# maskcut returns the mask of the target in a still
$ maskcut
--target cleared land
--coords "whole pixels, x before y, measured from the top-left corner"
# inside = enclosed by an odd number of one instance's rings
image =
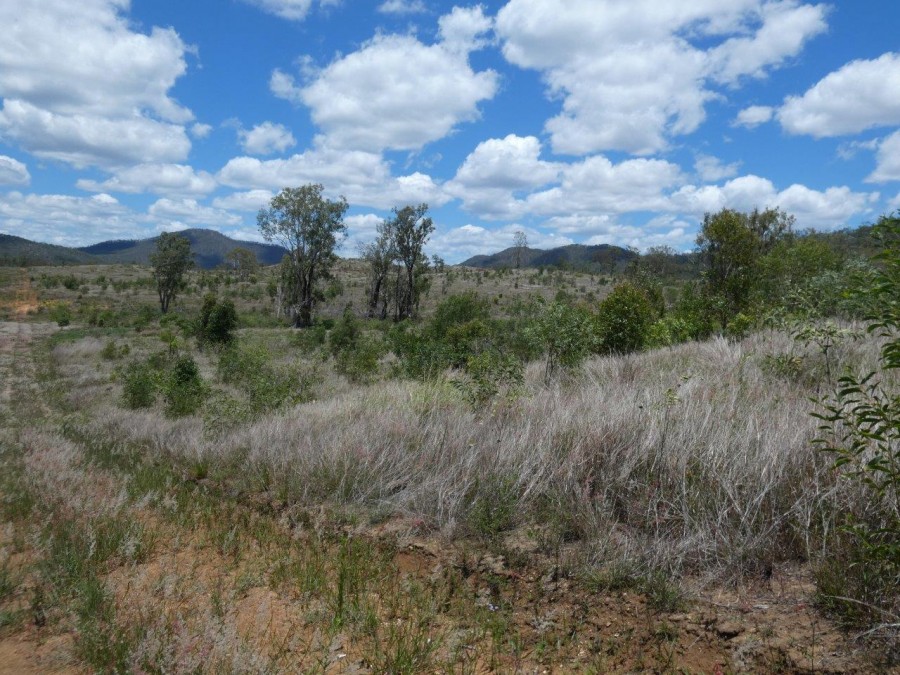
[[[270,320],[264,281],[224,286],[256,326],[239,330],[239,347],[267,354],[264,372],[288,372],[303,385],[298,402],[260,409],[252,383],[224,378],[219,353],[198,350],[176,327],[141,319],[141,307],[155,301],[143,268],[4,270],[7,321],[0,323],[0,476],[0,670],[7,672],[685,672],[874,672],[883,667],[884,649],[838,628],[818,610],[813,574],[829,556],[840,514],[865,509],[868,492],[834,472],[831,459],[811,447],[816,430],[809,399],[825,388],[823,355],[774,331],[735,342],[718,339],[622,357],[593,358],[576,374],[544,383],[540,362],[527,367],[522,395],[475,409],[448,379],[422,383],[391,375],[391,357],[384,357],[374,382],[362,386],[337,373],[327,351]],[[196,415],[168,417],[162,399],[148,409],[129,410],[121,403],[124,366],[174,349],[192,353],[211,392]],[[499,275],[457,271],[433,282],[426,314],[444,294],[475,288],[504,307],[522,293],[604,294],[600,280],[585,275],[514,272]],[[841,342],[830,355],[834,362],[864,371],[877,363],[878,343],[871,338]],[[360,305],[363,281],[350,266],[325,310],[337,315],[348,300]],[[68,305],[73,323],[61,329],[46,318]],[[180,306],[194,312],[200,291],[187,295]],[[72,273],[75,283],[41,281]]]

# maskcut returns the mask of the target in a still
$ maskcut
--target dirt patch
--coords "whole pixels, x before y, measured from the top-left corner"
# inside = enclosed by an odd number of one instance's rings
[[[12,298],[4,302],[0,305],[0,309],[4,309],[11,313],[13,317],[19,320],[35,312],[39,309],[39,305],[38,294],[32,286],[28,270],[22,269],[19,272],[19,278],[12,292]]]
[[[66,635],[47,637],[37,635],[35,631],[30,631],[0,640],[0,675],[41,675],[45,674],[66,675],[78,675],[87,671],[74,665],[71,637]]]

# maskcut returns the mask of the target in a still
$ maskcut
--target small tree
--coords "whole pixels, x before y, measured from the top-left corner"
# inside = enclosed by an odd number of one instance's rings
[[[153,276],[155,280],[162,313],[167,313],[171,302],[182,287],[184,274],[193,264],[189,241],[186,237],[172,233],[163,233],[158,237],[156,250],[150,254],[150,261],[153,268]]]
[[[716,214],[706,214],[697,242],[704,269],[705,293],[710,298],[723,328],[727,325],[729,319],[747,306],[753,286],[755,267],[758,254],[757,237],[748,224],[745,214],[729,209],[724,209]]]
[[[432,218],[427,217],[428,205],[423,203],[416,207],[406,206],[401,209],[394,209],[395,218],[391,221],[394,234],[396,254],[404,269],[402,285],[398,284],[397,311],[397,320],[414,317],[417,313],[422,287],[422,272],[428,268],[428,260],[423,253],[423,248],[434,229]]]
[[[237,327],[238,319],[233,300],[225,299],[220,302],[214,294],[208,294],[204,299],[196,329],[197,339],[201,347],[209,344],[216,345],[228,345],[234,338],[233,332]]]
[[[250,249],[243,247],[236,247],[227,253],[225,257],[226,263],[236,272],[238,277],[242,281],[246,281],[259,270],[259,264],[255,254]]]
[[[882,247],[876,257],[880,265],[873,286],[863,292],[877,298],[867,329],[883,340],[879,365],[876,371],[860,376],[849,373],[841,377],[835,392],[819,401],[820,408],[812,414],[822,421],[817,446],[835,457],[834,468],[843,475],[868,487],[871,494],[863,514],[846,514],[845,532],[849,537],[849,550],[841,552],[841,556],[825,563],[819,573],[819,591],[827,606],[854,622],[883,621],[878,628],[898,634],[900,627],[900,389],[891,372],[900,370],[900,217],[883,215],[872,231]]]
[[[704,269],[705,290],[723,328],[727,327],[729,319],[748,308],[755,287],[759,278],[759,260],[780,242],[790,237],[794,218],[777,209],[755,210],[748,214],[729,209],[724,209],[715,214],[706,214],[697,242]]]
[[[597,318],[601,348],[606,352],[622,354],[640,350],[644,347],[648,337],[650,327],[658,317],[646,293],[636,285],[629,283],[624,283],[617,286],[600,304]]]
[[[366,316],[373,319],[378,314],[383,320],[387,315],[388,302],[386,300],[388,294],[387,283],[388,276],[394,263],[396,255],[393,226],[392,221],[385,220],[378,227],[378,236],[375,241],[360,247],[360,255],[369,264],[368,294]]]
[[[260,210],[257,221],[261,232],[267,241],[276,241],[289,250],[282,262],[282,267],[285,301],[290,306],[295,327],[306,327],[311,325],[313,308],[319,297],[317,285],[320,280],[330,278],[331,269],[337,257],[335,252],[339,237],[346,235],[346,226],[342,219],[349,206],[343,196],[338,200],[326,200],[322,195],[324,189],[321,184],[311,184],[296,188],[285,188],[271,200],[269,209]]]
[[[514,237],[515,259],[516,268],[519,269],[521,266],[524,254],[527,249],[528,243],[526,234],[520,230],[515,232]]]
[[[575,370],[590,354],[595,342],[594,327],[592,318],[589,313],[579,308],[572,307],[564,303],[554,302],[545,308],[538,317],[531,329],[531,336],[546,350],[547,358],[545,366],[545,382],[549,382],[560,367],[566,370]]]

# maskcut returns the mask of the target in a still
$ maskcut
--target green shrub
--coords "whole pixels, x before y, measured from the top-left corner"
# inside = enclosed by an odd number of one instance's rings
[[[545,381],[549,381],[560,368],[570,371],[581,365],[595,347],[596,341],[593,318],[586,310],[559,303],[551,303],[543,311],[529,329],[536,342],[542,345],[547,358],[545,369]]]
[[[227,345],[234,339],[233,331],[237,328],[238,322],[237,313],[233,301],[228,299],[220,301],[214,295],[210,294],[205,297],[197,322],[196,331],[198,342],[201,346],[210,345]]]
[[[489,319],[490,313],[489,303],[484,299],[479,297],[474,291],[449,296],[438,305],[433,316],[429,322],[427,330],[432,336],[439,336],[445,334],[447,330],[454,326],[462,325],[475,320],[485,321]]]
[[[317,319],[313,325],[305,328],[298,329],[292,333],[292,342],[304,352],[311,353],[326,345],[328,340],[328,326],[321,321]]]
[[[724,332],[725,336],[734,341],[739,341],[745,338],[752,329],[756,323],[756,319],[752,314],[744,312],[740,312],[731,318]]]
[[[684,317],[669,314],[656,321],[648,327],[645,343],[645,347],[664,347],[686,342],[692,339],[692,329],[688,321]]]
[[[122,373],[123,389],[123,402],[128,409],[137,409],[151,407],[155,401],[158,389],[158,378],[157,373],[149,363],[133,362],[126,366]]]
[[[601,351],[608,353],[623,354],[643,349],[647,341],[650,327],[656,317],[655,312],[649,298],[641,289],[630,283],[624,283],[617,286],[601,303],[598,309],[597,324]]]
[[[207,392],[201,377],[198,366],[192,357],[185,355],[178,358],[174,363],[167,377],[165,390],[166,410],[167,416],[178,417],[193,414],[201,407]]]
[[[66,304],[60,303],[55,305],[51,308],[50,315],[51,319],[56,322],[59,327],[64,327],[70,325],[72,318],[72,313],[70,307]]]
[[[245,381],[268,368],[269,358],[264,348],[257,346],[253,347],[239,342],[235,342],[219,353],[217,372],[219,377],[224,383],[238,386]]]
[[[130,353],[130,348],[128,344],[124,344],[120,348],[114,340],[109,340],[100,352],[101,358],[108,360],[115,360],[127,355]]]
[[[871,497],[863,513],[846,513],[840,552],[845,565],[837,570],[826,560],[819,572],[819,590],[825,605],[853,623],[884,622],[885,617],[892,617],[895,624],[900,614],[900,392],[891,371],[900,370],[900,217],[882,217],[873,230],[881,247],[876,258],[881,266],[868,293],[874,297],[875,312],[869,317],[869,330],[884,340],[878,370],[861,376],[850,374],[841,377],[835,393],[820,400],[814,415],[822,421],[817,446],[835,457],[834,467],[848,479],[859,483],[870,491]]]
[[[209,436],[214,438],[226,434],[230,431],[252,420],[254,414],[248,402],[243,401],[221,392],[208,397],[204,403],[203,410],[204,431]]]
[[[471,491],[469,500],[471,504],[466,520],[476,533],[486,537],[492,537],[513,527],[519,504],[519,491],[514,477],[489,474],[485,479],[477,482]]]
[[[340,351],[336,358],[336,370],[354,382],[362,383],[371,381],[378,372],[380,359],[385,350],[383,341],[376,337],[363,335],[357,339],[353,348]]]
[[[132,325],[137,332],[147,327],[156,320],[159,315],[159,309],[154,305],[144,304],[139,306],[132,321]]]
[[[453,383],[476,410],[501,394],[505,394],[506,398],[514,398],[520,393],[524,378],[524,364],[512,355],[492,348],[469,356],[465,364],[463,376]]]
[[[359,340],[361,333],[360,323],[353,313],[352,307],[348,305],[345,309],[340,320],[337,321],[334,327],[328,335],[327,343],[331,355],[337,359],[341,354],[353,350]]]
[[[220,353],[218,367],[218,375],[223,382],[234,386],[244,393],[252,415],[257,415],[274,410],[286,404],[297,404],[311,399],[313,390],[318,379],[314,372],[297,365],[286,365],[275,368],[270,362],[269,356],[262,347],[251,347],[236,342]]]

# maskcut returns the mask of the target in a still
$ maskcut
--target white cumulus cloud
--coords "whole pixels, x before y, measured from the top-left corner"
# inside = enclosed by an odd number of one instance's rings
[[[212,206],[221,209],[240,211],[255,213],[268,206],[274,194],[272,190],[258,189],[245,191],[237,191],[225,196],[219,197],[213,200]]]
[[[472,10],[456,10],[441,19],[441,41],[429,46],[409,35],[379,35],[364,44],[359,50],[338,58],[313,76],[305,86],[298,86],[290,75],[278,70],[272,73],[270,88],[275,95],[308,106],[313,120],[324,133],[330,146],[376,152],[386,149],[415,150],[452,132],[458,124],[479,118],[478,103],[493,97],[498,87],[498,74],[491,70],[474,72],[468,61],[468,53],[480,46],[480,34],[491,26],[479,7]]]
[[[0,155],[0,185],[24,186],[30,183],[31,176],[25,164],[13,158],[4,155]]]
[[[900,181],[900,131],[896,131],[878,143],[876,156],[877,160],[877,164],[876,169],[866,178],[867,182],[877,182]]]
[[[241,129],[238,133],[242,147],[246,153],[253,155],[267,155],[275,153],[281,153],[297,144],[292,133],[283,125],[267,121],[255,126],[250,131]]]
[[[753,128],[770,121],[773,117],[775,113],[775,109],[768,106],[753,105],[741,110],[734,121],[734,126],[741,126],[749,128]]]
[[[153,28],[148,33],[136,32],[123,14],[130,4],[123,0],[26,0],[0,3],[0,25],[5,26],[0,46],[0,97],[4,98],[0,118],[0,134],[36,155],[75,164],[108,166],[137,161],[177,161],[185,158],[191,145],[182,125],[192,120],[193,114],[170,96],[170,89],[186,70],[185,54],[189,49],[173,29]]]
[[[380,13],[403,15],[424,13],[428,10],[423,0],[387,0],[379,5],[377,9]]]
[[[305,18],[312,4],[312,0],[243,0],[247,3],[255,6],[266,12],[285,19],[299,21]]]
[[[794,184],[779,192],[770,180],[754,175],[746,175],[731,180],[720,186],[712,185],[698,187],[693,185],[685,185],[670,196],[670,210],[696,216],[726,208],[748,211],[757,208],[780,208],[795,216],[798,228],[813,228],[819,230],[831,230],[846,226],[851,218],[869,212],[879,198],[879,194],[855,192],[846,186],[834,186],[821,191],[799,184]]]
[[[761,77],[799,51],[808,39],[824,30],[825,7],[786,0],[777,3],[758,0],[663,2],[656,0],[633,0],[625,4],[616,0],[570,0],[562,12],[557,0],[511,0],[498,12],[496,29],[502,41],[504,55],[512,64],[542,72],[550,98],[562,100],[562,111],[546,123],[555,152],[577,155],[606,150],[621,150],[636,154],[649,154],[666,148],[671,137],[694,132],[705,119],[705,103],[718,96],[710,87],[713,83],[735,85],[743,77]]]
[[[117,239],[141,236],[142,224],[141,217],[107,194],[100,194],[89,197],[79,197],[55,194],[26,194],[15,191],[0,195],[0,230],[29,239],[70,246],[81,246],[106,239]]]
[[[214,190],[217,185],[215,178],[206,171],[197,171],[190,166],[178,164],[139,164],[116,172],[111,178],[101,182],[85,179],[78,180],[76,184],[80,189],[96,192],[150,193],[166,195],[204,195]]]
[[[737,174],[740,166],[740,162],[736,162],[728,164],[723,164],[721,160],[715,157],[703,154],[699,154],[696,159],[694,166],[695,170],[703,182],[715,182],[725,178],[729,178]]]
[[[514,217],[520,211],[516,196],[520,191],[530,191],[556,181],[562,168],[561,164],[540,160],[541,145],[539,140],[534,136],[522,137],[511,134],[502,139],[489,139],[480,143],[468,156],[458,170],[454,179],[446,187],[447,192],[460,198],[468,211],[477,213],[483,217]]]
[[[164,226],[184,224],[214,226],[237,225],[243,222],[241,218],[222,209],[201,205],[197,200],[188,198],[175,199],[161,198],[151,205],[148,210],[148,214]]]
[[[277,191],[285,186],[312,183],[322,183],[331,196],[343,195],[354,205],[386,210],[400,204],[425,202],[437,206],[445,203],[450,199],[430,176],[417,172],[403,176],[392,176],[390,165],[377,153],[341,150],[328,147],[316,147],[283,159],[262,160],[247,156],[232,158],[219,172],[217,177],[220,182],[231,187],[247,190],[258,189]]]
[[[900,53],[886,53],[876,59],[851,61],[836,71],[829,73],[801,96],[788,97],[777,114],[779,121],[785,130],[793,134],[806,134],[818,138],[853,134],[870,128],[900,125]]]

